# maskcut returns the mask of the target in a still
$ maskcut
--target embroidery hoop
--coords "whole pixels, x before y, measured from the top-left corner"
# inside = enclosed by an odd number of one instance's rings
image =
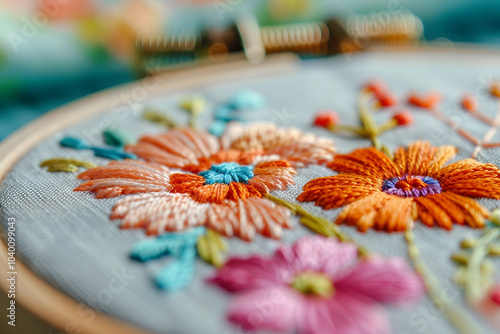
[[[79,315],[82,311],[78,302],[51,286],[36,275],[20,261],[16,260],[17,277],[16,282],[16,301],[36,316],[58,329],[65,330],[65,326],[70,322],[74,322],[83,332],[98,333],[118,332],[123,333],[144,333],[145,331],[119,320],[110,317],[95,310],[95,318],[89,322]],[[0,146],[0,181],[25,153],[34,147],[43,139],[69,126],[96,115],[104,108],[109,107],[114,98],[132,90],[145,80],[97,93],[59,108],[32,122],[3,141]],[[298,58],[290,54],[268,56],[263,65],[256,67],[244,61],[238,61],[176,71],[168,74],[168,79],[164,81],[149,91],[150,96],[161,94],[177,89],[187,89],[217,81],[247,77],[274,75],[291,70],[298,62]],[[458,52],[464,54],[472,54],[483,57],[485,61],[497,62],[500,51],[483,49],[474,49],[467,46],[459,47],[449,47],[431,46],[429,47],[409,47],[372,49],[373,51],[449,53]],[[7,268],[7,249],[4,241],[0,240],[1,244],[0,261],[0,266]],[[7,281],[2,280],[0,287],[4,292],[8,290]],[[46,304],[49,299],[53,304]]]
[[[80,315],[85,311],[81,309],[81,304],[59,291],[37,276],[18,259],[16,259],[16,303],[21,305],[36,316],[59,330],[64,330],[68,323],[76,324],[84,333],[121,333],[125,334],[142,333],[148,332],[94,310],[95,316],[90,322]],[[0,145],[0,154],[3,158],[0,162],[0,182],[21,157],[45,138],[69,126],[96,115],[111,104],[115,98],[130,91],[150,79],[146,79],[94,94],[56,109],[33,121],[4,140]],[[199,85],[222,80],[229,80],[241,77],[274,75],[291,70],[298,63],[298,58],[290,54],[271,56],[261,65],[257,67],[245,61],[240,61],[197,68],[188,69],[168,74],[168,78],[152,89],[148,91],[149,96],[159,95],[175,89],[185,89],[194,88]],[[7,269],[7,249],[4,240],[0,240],[0,266]],[[3,293],[9,290],[7,280],[1,280],[0,287]]]

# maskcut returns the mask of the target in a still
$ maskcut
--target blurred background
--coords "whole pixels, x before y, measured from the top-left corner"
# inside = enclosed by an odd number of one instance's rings
[[[43,113],[78,98],[99,90],[134,80],[149,73],[147,62],[159,53],[175,53],[160,66],[171,66],[208,57],[210,61],[226,61],[234,51],[245,51],[248,60],[260,62],[259,49],[252,49],[238,38],[243,30],[248,34],[255,33],[255,23],[259,27],[293,24],[303,24],[319,21],[326,24],[296,28],[306,34],[314,34],[316,29],[323,29],[337,40],[334,48],[328,40],[325,47],[309,48],[305,54],[324,55],[366,48],[368,40],[385,39],[378,36],[368,36],[373,13],[383,13],[377,20],[397,20],[403,18],[402,33],[390,40],[410,42],[444,43],[452,46],[456,43],[478,43],[492,45],[500,45],[500,2],[488,0],[355,0],[348,1],[304,0],[170,0],[0,0],[0,140]],[[281,47],[272,39],[277,36],[283,38],[280,31],[267,30],[266,52],[286,51],[287,47]],[[235,29],[234,24],[243,17],[252,18]],[[304,46],[295,46],[292,51],[304,51]],[[390,23],[385,29],[395,29]]]

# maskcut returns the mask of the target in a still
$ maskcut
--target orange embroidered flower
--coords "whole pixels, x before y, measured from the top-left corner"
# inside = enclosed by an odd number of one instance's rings
[[[406,149],[400,148],[396,150],[394,160],[374,148],[358,149],[347,155],[338,155],[326,166],[341,173],[338,175],[314,179],[304,186],[304,191],[297,199],[303,202],[314,201],[316,205],[326,209],[338,208],[347,205],[337,218],[336,224],[356,225],[361,232],[372,228],[389,232],[405,230],[412,217],[415,221],[418,217],[425,224],[430,227],[435,225],[450,230],[453,223],[464,224],[474,227],[483,227],[485,218],[489,217],[489,212],[472,198],[487,198],[500,199],[500,171],[495,165],[481,163],[472,159],[461,160],[444,167],[445,163],[457,153],[453,146],[432,147],[428,142],[415,142]]]
[[[112,162],[105,166],[90,169],[80,174],[79,178],[87,181],[74,190],[93,192],[97,198],[108,198],[123,195],[132,195],[119,200],[112,211],[111,219],[121,219],[121,228],[145,228],[148,234],[158,234],[164,231],[181,231],[193,226],[204,225],[226,236],[237,236],[245,240],[253,240],[255,233],[278,239],[283,228],[289,228],[289,211],[276,205],[262,196],[273,190],[285,190],[290,184],[294,184],[295,167],[326,163],[332,160],[335,149],[332,141],[315,137],[295,129],[281,129],[268,124],[260,124],[244,127],[236,123],[230,125],[220,140],[204,131],[197,131],[187,128],[174,129],[164,134],[143,136],[136,145],[128,146],[126,150],[135,154],[144,161],[125,160]]]

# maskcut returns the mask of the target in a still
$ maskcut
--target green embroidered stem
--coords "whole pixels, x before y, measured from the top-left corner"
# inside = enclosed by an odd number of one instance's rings
[[[394,128],[394,127],[398,126],[397,120],[391,119],[385,123],[379,126],[379,133],[382,133]]]
[[[211,229],[207,229],[206,234],[199,237],[197,241],[197,248],[199,257],[208,263],[218,267],[222,266],[224,263],[222,253],[227,251],[227,244],[217,232]]]
[[[66,158],[53,158],[55,159],[50,159],[43,161],[40,165],[40,167],[48,167],[47,171],[52,172],[78,172],[78,167],[83,167],[88,169],[96,167],[96,165],[90,162],[85,161],[81,160]]]
[[[368,106],[372,98],[372,93],[362,90],[359,95],[357,105],[358,113],[363,127],[355,127],[335,124],[327,127],[328,130],[334,133],[345,132],[350,132],[362,137],[368,138],[373,144],[375,148],[383,152],[392,159],[393,157],[392,153],[386,146],[382,144],[379,138],[379,135],[397,126],[398,122],[393,119],[390,120],[380,126],[378,126],[372,116],[372,112]],[[372,109],[380,108],[380,104],[376,102],[372,104]]]
[[[369,135],[368,134],[365,129],[357,127],[354,127],[342,125],[332,125],[328,127],[329,131],[336,133],[344,131],[345,132],[351,132],[355,134],[363,137],[367,137]]]
[[[277,204],[287,208],[295,215],[300,216],[300,223],[318,234],[328,237],[334,237],[343,242],[355,242],[352,238],[342,232],[340,228],[335,224],[326,219],[314,215],[310,213],[301,206],[294,204],[282,199],[266,193],[265,197]],[[358,248],[359,256],[366,256],[370,253],[368,249],[356,243]]]
[[[384,153],[391,159],[395,158],[394,157],[392,151],[390,151],[388,147],[384,145],[382,145],[381,149],[383,153]]]
[[[376,149],[381,150],[381,144],[378,138],[379,133],[379,129],[374,120],[370,112],[367,107],[367,104],[371,97],[371,95],[365,92],[361,92],[359,97],[358,104],[358,111],[361,122],[367,134],[367,136],[372,142]]]
[[[411,228],[412,224],[409,224],[410,227],[405,231],[405,239],[407,243],[409,257],[413,263],[414,268],[421,278],[424,284],[428,294],[433,303],[456,329],[458,333],[462,334],[479,333],[481,332],[469,314],[449,303],[442,301],[441,294],[441,289],[435,277],[430,273],[428,268],[424,261],[421,259],[419,250],[414,240],[413,232]]]
[[[150,109],[146,109],[143,114],[143,118],[152,122],[158,124],[167,128],[173,128],[178,126],[176,122],[172,119],[166,115],[157,111]]]
[[[465,297],[468,303],[474,302],[481,298],[484,294],[484,289],[482,288],[481,269],[481,265],[485,257],[490,253],[488,247],[498,239],[500,235],[500,228],[493,228],[487,232],[479,239],[472,252],[467,264],[466,280],[465,285]]]

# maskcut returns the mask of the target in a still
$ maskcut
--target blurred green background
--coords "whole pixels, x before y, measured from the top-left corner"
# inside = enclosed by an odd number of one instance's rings
[[[153,31],[161,32],[170,29],[200,29],[204,27],[220,27],[230,24],[235,18],[248,13],[254,14],[261,25],[318,20],[333,17],[344,19],[349,15],[379,11],[395,11],[408,10],[421,18],[424,24],[424,34],[427,41],[448,41],[500,45],[500,2],[488,0],[353,0],[349,1],[303,0],[194,0],[190,1],[120,0],[0,0],[0,140],[41,114],[61,105],[96,91],[136,79],[133,70],[134,58],[133,45],[137,35]]]

